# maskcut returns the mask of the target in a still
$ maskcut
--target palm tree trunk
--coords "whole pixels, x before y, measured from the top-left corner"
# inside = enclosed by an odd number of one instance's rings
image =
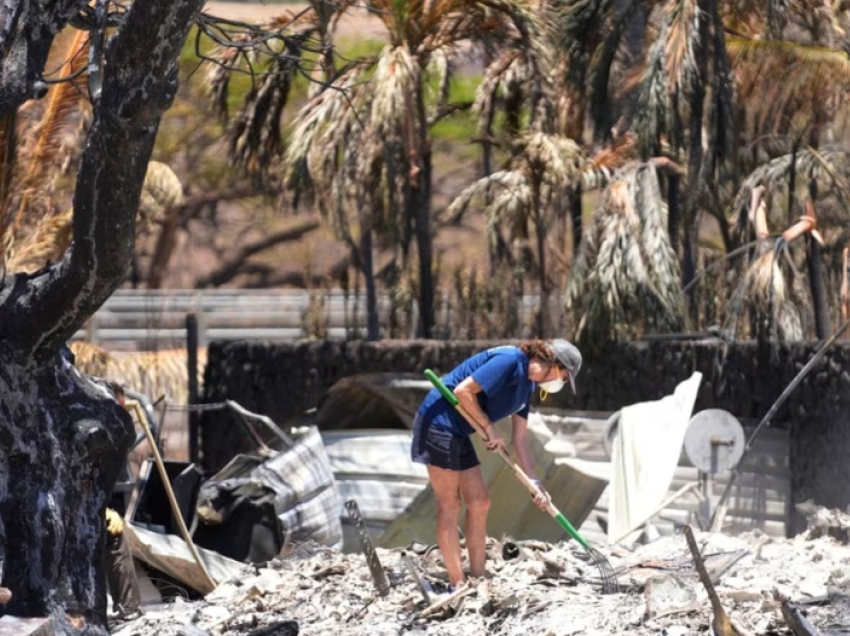
[[[806,240],[808,245],[809,277],[813,301],[815,324],[817,338],[822,340],[828,338],[831,334],[829,306],[827,297],[822,250],[818,242],[807,234]]]
[[[667,183],[668,225],[668,232],[671,246],[674,253],[678,253],[679,243],[679,236],[681,221],[681,206],[680,187],[681,177],[677,174],[670,173],[666,175]]]
[[[633,69],[642,62],[646,43],[647,13],[644,2],[635,2],[631,0],[616,0],[616,12],[618,16],[626,15],[627,23],[623,36],[623,43],[624,65],[627,70]],[[617,139],[631,128],[635,110],[637,105],[638,87],[634,85],[623,92],[618,102],[619,116],[611,134]]]
[[[366,293],[367,337],[368,341],[376,341],[380,339],[376,287],[374,270],[373,247],[373,236],[370,210],[365,210],[361,208],[359,221],[361,233],[359,252],[361,267],[365,279]]]
[[[829,337],[832,331],[825,278],[823,258],[821,247],[811,234],[806,235],[809,279],[812,296],[816,333],[818,339],[825,339]],[[809,184],[809,191],[813,207],[817,199],[817,185],[815,179],[810,179]]]
[[[543,217],[540,192],[541,184],[539,178],[534,178],[533,192],[535,228],[538,257],[538,274],[540,297],[538,312],[537,326],[538,336],[542,338],[548,337],[550,321],[549,310],[549,295],[550,291],[547,278],[546,255],[546,229]]]
[[[789,167],[788,186],[787,213],[787,222],[788,226],[793,225],[797,216],[795,207],[796,207],[795,195],[796,185],[796,166],[797,154],[799,146],[799,138],[793,141],[791,153],[791,159]]]
[[[582,208],[582,200],[583,190],[580,183],[570,189],[568,196],[569,208],[573,231],[572,241],[573,245],[573,257],[577,254],[581,243],[583,231]]]
[[[703,120],[708,60],[708,21],[705,16],[713,15],[708,5],[710,0],[699,0],[699,8],[703,16],[700,22],[698,38],[700,44],[697,48],[697,63],[696,76],[693,81],[688,96],[690,115],[689,129],[688,172],[687,188],[689,193],[686,203],[684,213],[685,230],[682,273],[684,286],[692,281],[696,274],[696,259],[698,232],[698,210],[700,191],[699,179],[702,171],[703,152],[702,143]],[[687,296],[688,309],[692,320],[696,320],[697,314],[695,287],[691,287]]]
[[[434,318],[434,284],[432,267],[433,255],[431,224],[432,155],[426,108],[421,88],[416,97],[417,129],[416,138],[417,144],[418,168],[411,200],[415,217],[415,225],[419,266],[420,285],[419,296],[419,314],[418,337],[425,338],[432,338]]]

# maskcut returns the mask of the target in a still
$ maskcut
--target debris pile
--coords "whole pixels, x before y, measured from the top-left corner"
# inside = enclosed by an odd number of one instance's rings
[[[600,595],[597,570],[575,543],[488,539],[488,576],[448,594],[439,549],[415,543],[406,549],[376,550],[390,585],[385,595],[379,594],[363,554],[346,554],[311,543],[303,544],[285,557],[278,557],[260,566],[245,565],[243,571],[198,602],[179,599],[148,608],[142,617],[113,629],[117,636],[213,636],[217,635],[290,636],[297,634],[386,635],[410,632],[447,635],[521,634],[546,635],[664,634],[671,636],[706,632],[711,624],[718,634],[724,626],[717,613],[726,614],[733,633],[764,635],[807,634],[850,634],[850,547],[818,528],[791,539],[775,539],[756,531],[738,536],[695,532],[692,549],[681,533],[632,549],[600,548],[616,569],[621,588],[618,594]],[[703,577],[698,576],[691,550],[697,550],[704,565]],[[716,591],[714,609],[705,588],[706,578]]]

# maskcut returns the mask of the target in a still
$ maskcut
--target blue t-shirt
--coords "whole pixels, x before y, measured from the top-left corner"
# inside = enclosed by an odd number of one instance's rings
[[[530,399],[536,385],[528,377],[529,358],[516,346],[500,346],[479,353],[467,359],[441,379],[451,391],[470,375],[483,389],[477,396],[479,405],[493,422],[516,413],[524,417],[528,416]],[[459,436],[469,436],[475,432],[458,411],[434,388],[427,395],[417,411],[431,425]]]

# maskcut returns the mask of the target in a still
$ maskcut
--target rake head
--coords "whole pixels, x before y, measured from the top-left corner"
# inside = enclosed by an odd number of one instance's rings
[[[612,566],[605,556],[592,547],[586,549],[591,560],[597,567],[599,571],[603,594],[614,594],[619,592],[619,588],[618,579]]]

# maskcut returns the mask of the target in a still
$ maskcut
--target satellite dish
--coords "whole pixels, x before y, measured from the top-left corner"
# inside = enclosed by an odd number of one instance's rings
[[[734,468],[742,457],[745,446],[745,438],[743,428],[738,420],[730,412],[720,409],[706,409],[693,416],[686,432],[684,442],[685,451],[690,461],[698,470],[712,475]]]

